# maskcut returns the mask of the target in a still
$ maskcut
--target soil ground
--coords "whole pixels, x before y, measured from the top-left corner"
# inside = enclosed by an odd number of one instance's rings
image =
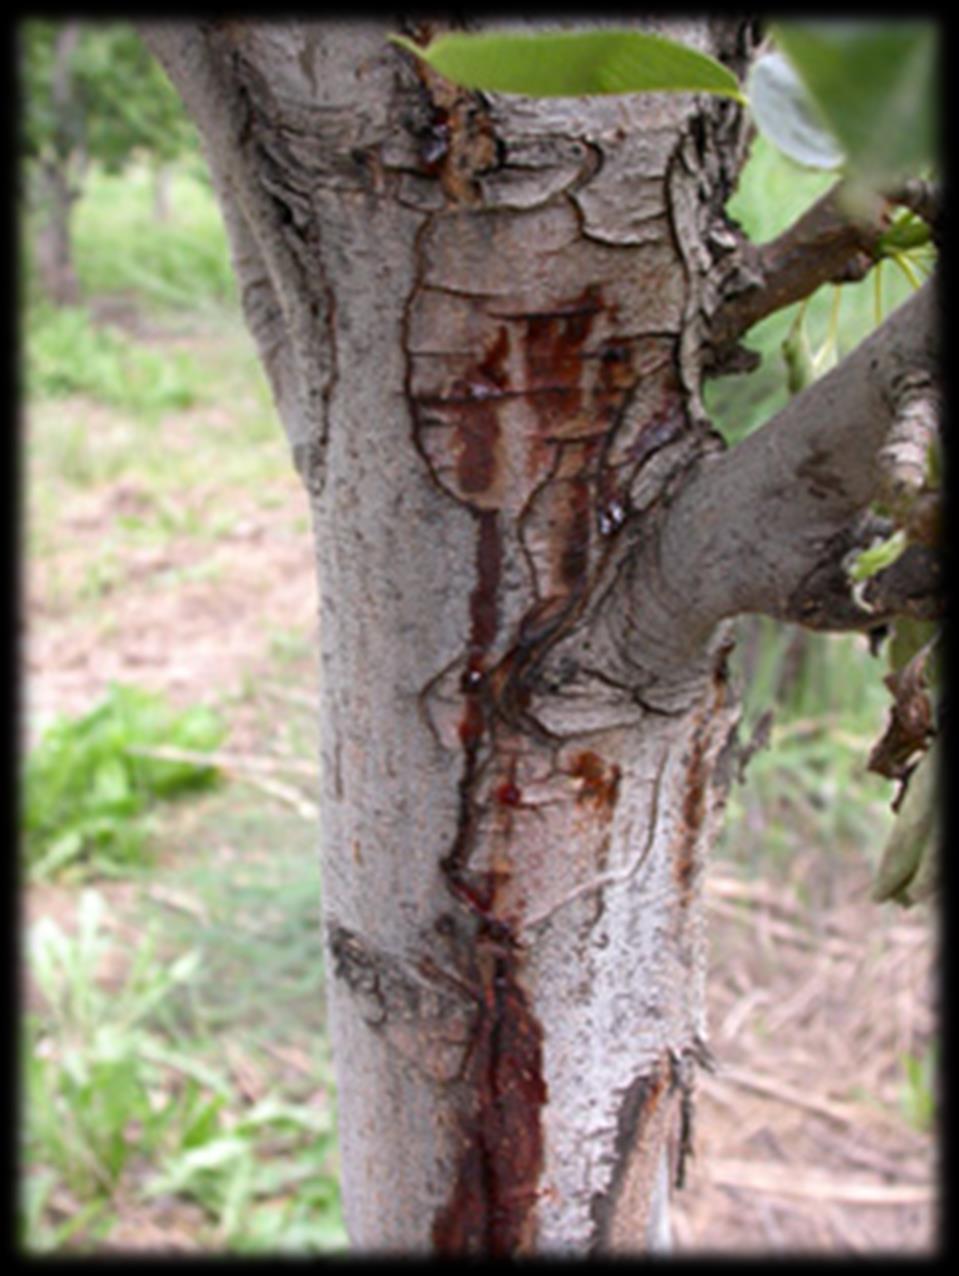
[[[860,857],[832,854],[830,846],[805,845],[763,877],[748,873],[729,851],[734,835],[710,871],[706,887],[711,939],[709,1014],[713,1070],[702,1073],[695,1107],[694,1149],[674,1211],[677,1250],[708,1253],[925,1254],[937,1244],[936,1134],[910,1116],[903,1059],[921,1053],[936,1032],[935,937],[929,917],[869,903],[869,870]],[[257,692],[274,687],[274,723],[283,694],[310,702],[315,590],[306,503],[292,468],[258,487],[228,491],[213,481],[176,494],[180,510],[196,510],[196,524],[152,544],[119,539],[89,598],[77,593],[121,517],[148,516],[158,498],[131,473],[60,493],[48,526],[50,548],[27,562],[23,664],[30,738],[52,714],[89,708],[115,679],[164,690],[183,705],[208,700],[232,704],[227,750],[276,750],[277,740]],[[191,1211],[169,1216],[133,1214],[118,1236],[125,1249],[191,1248]],[[191,448],[213,433],[228,444],[229,418],[209,407],[172,414],[161,423],[169,448]],[[70,889],[42,885],[27,892],[25,921],[47,914],[69,919]],[[298,813],[269,793],[251,795],[276,820],[304,822],[303,847],[309,847],[308,801]],[[85,404],[56,404],[56,413],[79,411],[90,429],[111,427],[111,415]],[[106,882],[118,919],[132,906],[129,886]],[[43,410],[37,410],[30,428],[43,429]],[[172,832],[168,856],[176,859],[178,842]],[[214,513],[226,514],[211,533]]]

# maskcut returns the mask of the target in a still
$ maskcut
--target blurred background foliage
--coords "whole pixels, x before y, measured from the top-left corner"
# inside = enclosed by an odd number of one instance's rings
[[[24,897],[20,1239],[29,1252],[159,1248],[308,1254],[344,1248],[335,1153],[335,1103],[324,1026],[323,977],[311,799],[301,786],[220,766],[218,744],[242,728],[248,754],[300,777],[316,762],[311,637],[260,620],[267,673],[204,691],[203,703],[170,705],[140,688],[102,687],[80,713],[57,713],[25,725],[22,862]],[[226,239],[193,129],[164,77],[126,24],[26,21],[18,29],[20,132],[20,321],[26,486],[27,664],[47,625],[88,626],[108,645],[120,630],[116,601],[139,580],[132,565],[156,546],[183,545],[186,566],[163,568],[144,600],[228,570],[213,553],[232,536],[241,502],[266,519],[300,499],[263,378],[239,319]],[[750,875],[784,874],[796,849],[818,845],[839,876],[845,861],[873,861],[889,823],[890,784],[864,772],[866,756],[886,714],[883,668],[860,637],[829,638],[749,619],[741,624],[737,655],[746,693],[745,735],[773,709],[772,748],[756,752],[745,785],[735,785],[720,855]],[[891,259],[862,284],[821,289],[803,315],[821,374],[908,294],[916,281]],[[782,344],[797,316],[795,307],[758,324],[746,341],[763,356],[756,372],[707,385],[708,410],[731,443],[758,426],[789,398]],[[775,235],[829,185],[829,177],[799,170],[759,139],[729,210],[758,241]],[[926,1047],[902,1062],[912,1110],[928,1123],[930,1083]],[[120,509],[84,540],[64,516],[102,494]],[[283,523],[308,542],[305,506]],[[183,757],[146,763],[141,752],[167,748]]]

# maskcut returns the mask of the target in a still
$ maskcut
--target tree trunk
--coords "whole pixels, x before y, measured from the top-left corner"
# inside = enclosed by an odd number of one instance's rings
[[[81,296],[73,260],[70,223],[74,198],[66,169],[59,165],[42,161],[38,170],[38,199],[40,218],[37,228],[35,244],[35,260],[41,289],[49,301],[58,306],[77,305]]]
[[[171,164],[165,162],[157,164],[152,173],[153,211],[153,216],[155,220],[162,224],[168,223],[171,216],[171,190],[174,170]]]
[[[67,22],[57,31],[50,101],[56,122],[53,152],[39,160],[37,175],[37,200],[39,216],[35,246],[35,260],[41,288],[45,296],[57,306],[76,305],[80,298],[79,283],[74,266],[70,225],[73,205],[76,197],[71,181],[71,162],[76,146],[76,126],[70,63],[82,30],[77,22]]]
[[[242,295],[313,510],[320,597],[323,894],[346,1223],[356,1250],[492,1254],[636,1252],[668,1245],[667,1197],[690,1145],[693,1071],[705,1050],[702,870],[724,800],[738,711],[724,671],[729,645],[720,602],[696,625],[697,595],[688,593],[670,503],[720,449],[699,400],[706,332],[737,262],[722,210],[743,158],[744,121],[733,102],[685,94],[540,101],[456,90],[385,42],[400,22],[159,25],[144,30],[199,125],[230,232]],[[722,58],[741,74],[754,35],[746,23],[641,23]],[[669,541],[670,576],[656,570],[656,545]]]

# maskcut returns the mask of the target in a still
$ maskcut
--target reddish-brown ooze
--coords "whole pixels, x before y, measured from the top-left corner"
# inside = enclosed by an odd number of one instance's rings
[[[510,781],[506,781],[497,786],[494,792],[495,799],[501,805],[513,807],[518,806],[522,799],[522,791],[516,784]]]
[[[465,376],[454,381],[450,395],[444,399],[444,407],[454,415],[459,439],[459,452],[456,469],[459,488],[465,495],[476,495],[487,492],[495,482],[497,469],[497,449],[501,433],[501,427],[495,398],[507,386],[506,358],[508,351],[508,335],[505,325],[501,325],[494,340],[474,369]]]
[[[602,811],[611,813],[617,799],[622,769],[616,764],[609,765],[597,754],[590,750],[583,750],[573,757],[569,773],[579,782],[579,792],[577,798],[578,804],[589,804]]]
[[[477,962],[481,969],[483,1006],[467,1079],[474,1094],[474,1108],[464,1132],[465,1148],[450,1197],[433,1220],[432,1241],[440,1255],[482,1254],[498,1258],[531,1251],[535,1241],[533,1213],[543,1158],[543,1137],[540,1114],[548,1093],[542,1073],[542,1028],[529,1009],[526,997],[516,978],[516,955],[497,943],[485,943],[481,936]]]

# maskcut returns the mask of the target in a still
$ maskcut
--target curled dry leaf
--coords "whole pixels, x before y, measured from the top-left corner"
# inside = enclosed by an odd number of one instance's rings
[[[928,641],[901,667],[893,670],[884,680],[894,699],[887,728],[870,753],[867,769],[892,779],[904,779],[917,754],[926,750],[935,731],[933,704],[929,689],[929,660],[935,641],[935,637]],[[903,798],[901,792],[893,808],[897,807]]]

